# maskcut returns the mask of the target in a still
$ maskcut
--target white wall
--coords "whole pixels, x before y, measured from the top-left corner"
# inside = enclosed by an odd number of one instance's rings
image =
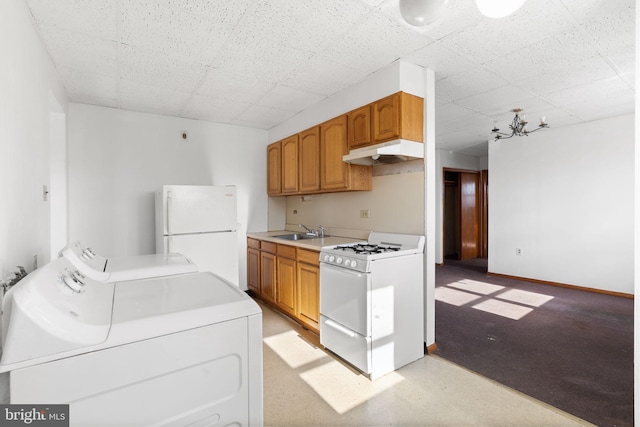
[[[64,179],[64,172],[51,167],[50,138],[50,96],[55,97],[60,109],[57,113],[64,115],[67,107],[65,93],[49,58],[36,34],[25,2],[21,0],[2,0],[0,6],[0,96],[0,171],[0,281],[16,269],[16,265],[22,265],[30,272],[34,267],[34,256],[38,257],[39,266],[50,260],[50,201],[60,196],[51,192],[48,202],[43,201],[43,185],[49,186],[51,173]]]
[[[240,287],[246,288],[246,230],[265,230],[267,226],[266,166],[265,155],[268,133],[263,130],[72,103],[69,106],[69,240],[79,240],[105,256],[117,256],[155,253],[154,191],[164,184],[236,185],[238,194]],[[182,130],[188,131],[188,141],[181,140]]]
[[[524,137],[489,143],[489,267],[490,272],[631,294],[634,294],[633,217],[634,195],[634,114],[615,117],[557,129],[549,129]],[[523,255],[516,256],[516,248],[522,248]]]
[[[436,214],[435,241],[436,245],[435,250],[435,262],[439,264],[443,263],[443,230],[444,198],[443,168],[479,171],[487,168],[487,159],[484,157],[480,157],[442,150],[436,150],[436,172],[435,176],[436,182]]]

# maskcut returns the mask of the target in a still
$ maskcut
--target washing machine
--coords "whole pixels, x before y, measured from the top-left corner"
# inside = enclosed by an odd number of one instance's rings
[[[106,257],[96,253],[89,247],[85,246],[78,241],[74,241],[60,251],[59,255],[68,259],[81,274],[94,280],[102,282],[118,282],[196,272],[200,269],[188,258],[178,253],[144,255],[121,257]]]
[[[29,274],[6,293],[3,305],[3,347],[0,362],[0,373],[9,372],[10,404],[69,404],[69,420],[71,426],[152,426],[263,425],[262,374],[262,315],[260,307],[240,289],[207,271],[119,282],[101,282],[81,274],[66,257],[60,257]]]

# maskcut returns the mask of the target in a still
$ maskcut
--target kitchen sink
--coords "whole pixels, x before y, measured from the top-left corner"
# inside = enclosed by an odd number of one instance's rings
[[[308,235],[304,234],[299,234],[295,234],[276,235],[271,237],[287,240],[291,240],[294,241],[299,240],[312,239],[319,238],[319,236]]]

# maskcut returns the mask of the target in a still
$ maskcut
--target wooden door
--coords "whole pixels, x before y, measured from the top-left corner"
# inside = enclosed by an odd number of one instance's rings
[[[276,298],[275,292],[276,288],[276,269],[275,254],[260,252],[260,273],[261,297],[265,300],[275,304]]]
[[[377,101],[373,105],[373,136],[376,142],[397,138],[400,134],[400,93],[395,94]]]
[[[277,282],[276,291],[276,305],[284,311],[296,317],[296,260],[277,256],[276,265]]]
[[[362,147],[372,144],[371,131],[371,105],[367,105],[348,113],[348,144],[350,149]]]
[[[479,197],[479,173],[472,173],[460,172],[459,176],[460,194],[460,259],[463,260],[480,257],[480,220]]]
[[[298,192],[298,164],[299,160],[298,151],[298,136],[297,134],[281,141],[282,161],[281,165],[282,187],[282,194],[294,194]]]
[[[342,160],[343,155],[348,154],[347,137],[347,115],[342,115],[322,124],[320,132],[321,150],[321,186],[323,190],[340,190],[347,189],[349,169],[349,165]]]
[[[248,289],[252,291],[258,295],[260,294],[260,250],[253,248],[248,248],[247,253],[247,285]]]
[[[317,191],[320,190],[320,127],[316,126],[299,134],[299,174],[300,184],[299,182],[300,191],[304,193]]]
[[[267,147],[267,191],[268,195],[279,195],[282,193],[281,176],[281,145],[280,141],[272,144]]]

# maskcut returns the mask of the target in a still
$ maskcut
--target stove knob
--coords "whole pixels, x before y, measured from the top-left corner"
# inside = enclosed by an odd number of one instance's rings
[[[350,262],[350,266],[353,268],[355,268],[357,266],[357,262],[355,260],[351,260]]]
[[[327,254],[325,254],[323,260],[324,262],[328,262],[329,260],[329,255]]]
[[[335,260],[335,256],[331,255],[329,257],[329,262],[334,262]]]
[[[336,263],[338,264],[342,264],[343,258],[339,256],[336,259]]]

